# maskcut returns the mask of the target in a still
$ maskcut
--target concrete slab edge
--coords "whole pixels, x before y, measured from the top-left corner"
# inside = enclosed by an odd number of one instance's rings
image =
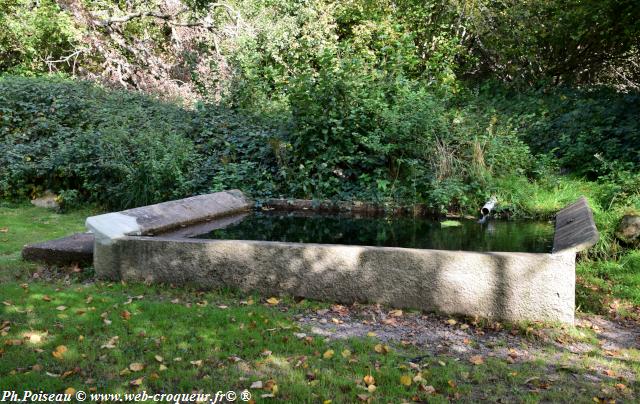
[[[202,195],[116,212],[94,216],[87,218],[85,223],[88,230],[95,235],[96,244],[109,245],[115,240],[128,236],[135,236],[170,230],[178,227],[212,218],[225,216],[249,209],[254,205],[239,189],[215,193]]]
[[[576,253],[587,249],[596,244],[599,239],[599,234],[594,219],[592,211],[588,204],[587,199],[583,196],[574,203],[561,210],[556,214],[555,221],[555,229],[553,249],[552,252],[555,254],[566,252],[572,252]]]

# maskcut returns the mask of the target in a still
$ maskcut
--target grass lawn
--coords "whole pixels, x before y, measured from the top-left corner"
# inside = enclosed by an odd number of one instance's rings
[[[375,332],[348,338],[335,338],[330,332],[322,334],[312,329],[314,324],[324,330],[372,323],[376,328],[380,319],[365,320],[365,310],[374,310],[386,319],[384,329],[397,330],[424,316],[420,313],[398,313],[385,308],[353,308],[289,298],[240,294],[235,291],[201,291],[165,286],[100,282],[92,279],[90,267],[79,272],[66,268],[47,268],[20,260],[20,249],[24,244],[66,235],[83,229],[84,218],[93,212],[84,210],[62,215],[26,205],[0,205],[0,383],[4,390],[30,390],[57,393],[69,390],[102,393],[148,392],[181,393],[249,390],[255,402],[282,400],[293,402],[409,402],[482,401],[555,402],[634,401],[640,372],[640,352],[634,346],[607,347],[590,314],[581,314],[578,327],[545,327],[539,324],[513,326],[455,318],[429,316],[447,333],[465,336],[462,344],[471,347],[465,353],[449,349],[446,337],[426,343],[389,338]],[[630,254],[629,262],[607,263],[578,267],[593,282],[604,281],[594,292],[636,303],[638,278],[630,274],[629,267],[637,272],[637,253]],[[608,271],[598,265],[619,265],[609,281],[597,274]]]

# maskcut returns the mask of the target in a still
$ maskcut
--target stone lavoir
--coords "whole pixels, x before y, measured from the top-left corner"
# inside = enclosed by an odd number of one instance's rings
[[[596,244],[598,236],[591,211],[584,197],[557,213],[551,250],[542,252],[502,251],[477,251],[321,243],[238,239],[192,238],[219,229],[231,228],[252,215],[255,204],[238,190],[203,195],[87,218],[87,227],[95,235],[94,262],[96,276],[105,279],[190,285],[205,289],[228,287],[270,295],[281,294],[342,303],[378,303],[398,308],[408,308],[513,321],[534,320],[573,323],[575,307],[575,253]],[[303,214],[317,207],[310,201],[289,202],[281,200],[261,205],[262,210],[279,209]],[[367,205],[349,206],[351,213],[368,210]]]

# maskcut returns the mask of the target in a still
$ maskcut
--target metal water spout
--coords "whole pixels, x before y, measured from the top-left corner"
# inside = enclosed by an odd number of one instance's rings
[[[488,219],[495,206],[497,203],[497,198],[493,195],[482,207],[480,210],[482,217],[478,222],[483,225]]]

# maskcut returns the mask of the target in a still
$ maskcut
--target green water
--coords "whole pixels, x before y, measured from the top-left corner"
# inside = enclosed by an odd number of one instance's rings
[[[375,246],[474,251],[489,251],[550,252],[552,247],[554,230],[550,222],[517,221],[502,221],[494,220],[482,225],[473,220],[459,220],[443,225],[439,221],[422,218],[396,218],[339,216],[339,215],[262,212],[255,212],[238,223],[194,237],[196,238],[276,241],[289,242]]]

